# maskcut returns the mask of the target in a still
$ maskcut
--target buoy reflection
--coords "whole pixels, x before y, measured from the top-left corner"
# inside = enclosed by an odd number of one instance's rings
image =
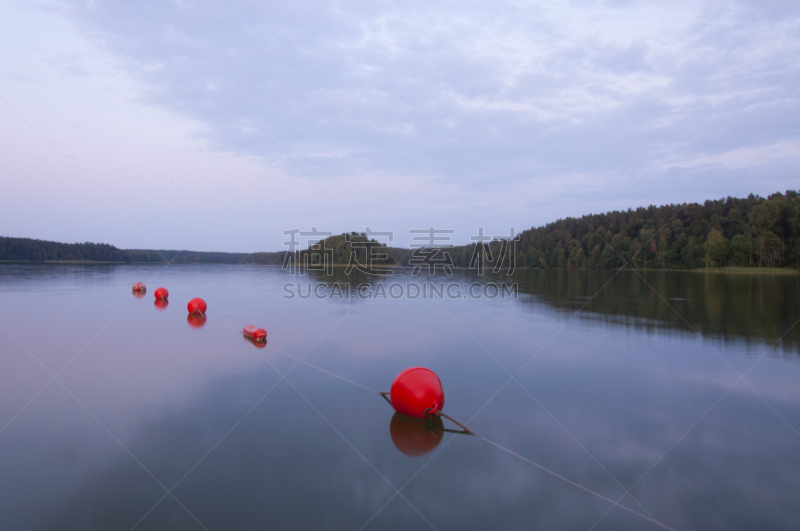
[[[146,292],[142,290],[136,290],[132,291],[133,296],[140,299],[141,298],[146,294]]]
[[[204,314],[190,313],[187,317],[187,322],[191,327],[196,328],[201,328],[205,325],[206,321],[206,317]]]
[[[442,440],[445,430],[441,417],[425,418],[417,418],[395,412],[390,423],[390,433],[393,443],[400,452],[411,457],[417,457],[427,454],[436,448]]]
[[[156,299],[154,302],[154,306],[155,306],[157,310],[162,311],[167,308],[167,307],[169,303],[167,299]]]
[[[257,348],[263,348],[267,346],[267,342],[265,338],[263,341],[258,341],[251,338],[243,335],[243,338],[247,341],[252,344]]]

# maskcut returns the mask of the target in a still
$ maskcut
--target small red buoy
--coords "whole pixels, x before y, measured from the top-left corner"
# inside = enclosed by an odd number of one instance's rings
[[[391,403],[394,409],[399,413],[419,418],[427,418],[437,411],[442,409],[444,404],[444,395],[440,380],[434,372],[426,368],[420,367],[411,367],[400,372],[393,381],[390,392]]]
[[[157,310],[162,311],[167,308],[167,307],[169,303],[167,299],[157,299],[153,302]]]
[[[160,287],[155,290],[154,294],[156,299],[159,300],[167,300],[169,295],[168,290],[162,287]]]
[[[197,314],[197,313],[205,315],[207,308],[206,302],[201,298],[194,298],[189,301],[187,307],[189,314]]]
[[[137,282],[132,286],[132,291],[137,292],[142,292],[146,291],[146,286],[141,282]]]
[[[197,328],[202,328],[206,323],[206,317],[204,314],[194,313],[190,313],[187,317],[187,322],[190,327]]]
[[[246,325],[243,330],[243,335],[246,337],[258,342],[265,342],[267,337],[267,333],[264,329],[258,328],[252,325]]]
[[[413,457],[417,457],[427,454],[438,446],[443,439],[444,431],[443,421],[440,417],[425,419],[414,418],[400,413],[394,413],[390,423],[390,435],[395,446],[401,453]]]

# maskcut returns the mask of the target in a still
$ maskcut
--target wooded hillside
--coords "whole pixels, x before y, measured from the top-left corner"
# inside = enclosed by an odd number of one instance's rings
[[[687,269],[733,265],[741,266],[800,267],[800,198],[797,191],[771,194],[767,199],[752,194],[742,199],[731,197],[697,203],[646,207],[584,216],[579,219],[568,218],[522,232],[517,249],[517,267],[614,269],[628,262],[635,268]]]

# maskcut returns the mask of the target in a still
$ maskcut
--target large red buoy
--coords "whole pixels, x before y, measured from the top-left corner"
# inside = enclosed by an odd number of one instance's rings
[[[267,337],[267,333],[264,329],[258,328],[253,325],[246,325],[243,330],[243,335],[248,338],[258,342],[265,342]]]
[[[134,292],[142,292],[146,291],[146,289],[145,285],[141,282],[137,282],[133,285],[132,290]]]
[[[156,299],[159,300],[167,300],[169,295],[168,290],[162,287],[160,287],[155,290],[154,294]]]
[[[202,328],[206,323],[206,317],[204,314],[196,313],[190,313],[187,317],[187,322],[190,327],[197,328]]]
[[[435,412],[442,409],[444,404],[444,395],[440,380],[434,372],[426,368],[420,367],[413,367],[404,370],[397,375],[392,384],[390,394],[392,406],[397,412],[414,417],[423,418],[429,417]]]
[[[399,413],[394,413],[390,423],[390,433],[393,443],[400,452],[411,457],[417,457],[427,454],[438,446],[443,439],[444,431],[443,421],[440,417],[423,419],[415,418]]]
[[[206,302],[201,298],[194,298],[189,301],[187,307],[189,314],[197,314],[197,313],[205,315],[207,308]]]

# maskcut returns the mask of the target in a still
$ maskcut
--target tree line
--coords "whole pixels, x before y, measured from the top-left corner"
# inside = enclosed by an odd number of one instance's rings
[[[85,242],[70,244],[26,238],[0,237],[0,260],[40,263],[55,261],[88,261],[130,263],[214,264],[261,264],[278,265],[283,263],[285,252],[263,253],[235,253],[192,251],[132,249],[123,250],[107,244]]]
[[[386,246],[359,233],[331,236],[316,245],[332,265],[369,264],[376,266],[411,266],[421,263],[446,264],[457,267],[475,267],[477,257],[485,257],[506,267],[556,269],[592,269],[607,270],[628,267],[647,269],[692,269],[730,266],[755,267],[794,267],[800,270],[800,193],[789,190],[762,197],[752,194],[745,198],[727,198],[696,203],[670,204],[566,218],[521,232],[514,243],[500,241],[452,247],[414,250]],[[287,254],[298,264],[314,264],[323,255],[313,249],[252,253],[235,253],[159,250],[122,250],[107,244],[84,243],[68,244],[23,238],[0,237],[0,259],[37,262],[82,260],[136,263],[172,263],[181,264],[204,263],[282,265],[287,263]]]
[[[573,268],[612,269],[623,267],[670,269],[716,268],[726,266],[779,267],[800,267],[800,198],[798,191],[788,190],[785,194],[779,192],[764,198],[752,194],[745,198],[728,198],[697,203],[674,204],[587,215],[577,218],[568,218],[522,232],[519,236],[516,257],[518,267],[569,269]]]
[[[38,263],[49,261],[92,261],[115,262],[130,262],[131,258],[129,254],[109,244],[89,243],[91,242],[70,244],[24,238],[0,237],[0,260],[17,261],[28,261]]]
[[[765,198],[752,194],[745,198],[730,197],[698,203],[669,204],[567,218],[520,232],[513,247],[514,252],[506,260],[514,259],[515,267],[549,269],[587,269],[608,270],[626,267],[644,269],[684,269],[717,268],[728,266],[751,267],[793,267],[800,270],[800,196],[796,190],[772,194]],[[485,254],[492,260],[501,260],[508,249],[495,240],[481,249],[475,244],[444,249],[456,267],[474,267],[476,257]],[[408,265],[412,250],[391,248],[393,255],[401,265]]]
[[[147,250],[133,249],[124,251],[130,258],[132,262],[139,263],[162,263],[185,264],[238,264],[248,254],[242,253],[208,252],[198,251],[158,250]]]

